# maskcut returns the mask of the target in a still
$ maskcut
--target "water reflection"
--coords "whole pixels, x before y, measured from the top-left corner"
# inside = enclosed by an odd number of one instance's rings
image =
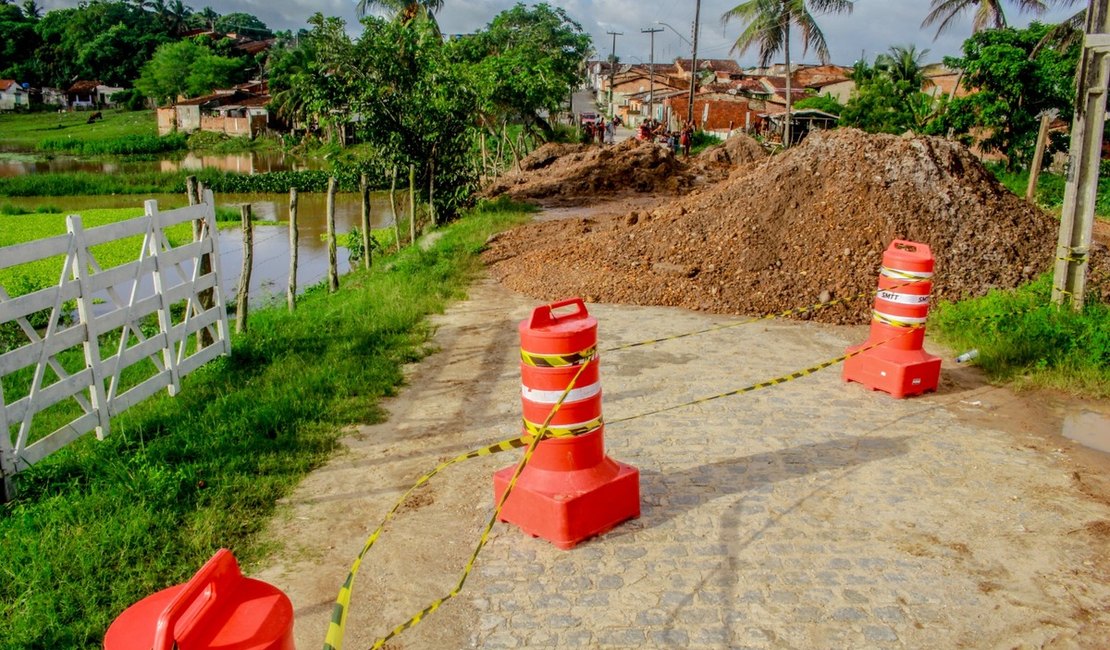
[[[1087,447],[1105,452],[1110,453],[1110,416],[1092,411],[1084,410],[1077,413],[1073,413],[1065,416],[1062,431],[1063,436]]]
[[[323,169],[324,162],[288,155],[282,152],[267,151],[229,154],[198,154],[193,152],[173,154],[161,157],[144,157],[140,159],[121,157],[98,159],[59,155],[48,157],[24,154],[10,154],[0,155],[0,177],[12,177],[32,174],[78,172],[111,174],[124,173],[134,174],[156,172],[195,171],[209,168],[227,172],[256,173],[312,169]]]

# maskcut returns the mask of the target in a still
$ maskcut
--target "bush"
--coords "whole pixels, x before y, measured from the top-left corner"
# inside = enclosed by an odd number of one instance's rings
[[[166,136],[128,135],[107,139],[86,141],[63,138],[51,138],[42,140],[37,147],[43,151],[71,153],[77,155],[125,155],[161,153],[180,150],[186,148],[186,137],[180,134],[171,134]]]
[[[1110,306],[1100,303],[1093,291],[1084,310],[1077,312],[1068,307],[1059,307],[1051,302],[1052,275],[1046,274],[1032,283],[1010,291],[993,291],[984,297],[955,303],[940,303],[930,318],[930,325],[943,342],[960,351],[979,349],[979,363],[992,378],[1043,387],[1053,387],[1098,397],[1110,396]]]

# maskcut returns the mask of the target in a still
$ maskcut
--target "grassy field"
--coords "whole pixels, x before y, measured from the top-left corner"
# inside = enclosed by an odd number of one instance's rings
[[[0,114],[0,148],[10,149],[33,150],[39,149],[40,143],[46,140],[67,140],[77,142],[89,142],[111,140],[132,136],[157,137],[156,121],[153,111],[130,111],[115,109],[102,110],[104,119],[91,124],[86,123],[91,112],[74,112],[58,113],[54,112],[20,113],[11,112]]]
[[[0,583],[0,645],[7,649],[52,648],[98,648],[108,623],[131,603],[169,584],[184,581],[219,547],[229,547],[247,565],[265,552],[256,539],[277,499],[288,493],[306,472],[322,463],[335,449],[342,426],[380,421],[384,416],[378,400],[393,393],[402,382],[401,365],[421,357],[429,334],[424,318],[460,296],[479,265],[477,255],[489,235],[529,217],[507,208],[474,213],[444,230],[444,236],[427,250],[415,246],[377,262],[374,269],[345,276],[338,296],[316,289],[305,296],[294,315],[277,308],[252,314],[249,334],[233,339],[233,356],[210,364],[187,378],[183,392],[176,399],[159,395],[116,418],[111,436],[101,443],[88,436],[20,475],[18,500],[0,507],[0,548],[5,549],[4,576]]]
[[[65,215],[58,213],[34,213],[17,215],[0,214],[0,247],[7,246],[66,233]],[[57,283],[62,266],[61,256],[0,270],[0,285],[13,293],[23,293]],[[133,261],[138,258],[142,237],[138,236],[93,247],[92,252],[97,261],[105,268]],[[84,210],[80,212],[83,224],[86,229],[140,216],[143,212],[142,208],[136,208]],[[189,224],[180,224],[166,231],[171,244],[176,246],[187,242],[192,238]]]
[[[1037,204],[1048,211],[1059,214],[1063,204],[1066,179],[1063,175],[1044,172],[1039,176],[1035,199]],[[988,167],[1000,182],[1015,194],[1024,198],[1027,189],[1029,174],[1028,169],[1009,173],[1002,165],[988,165]],[[1096,201],[1096,215],[1099,219],[1110,220],[1110,174],[1103,172],[1100,176]]]
[[[986,296],[957,303],[942,303],[930,314],[929,330],[956,351],[978,349],[980,354],[977,362],[992,379],[1022,387],[1059,389],[1073,394],[1098,398],[1110,397],[1110,306],[1090,299],[1085,309],[1078,313],[1069,308],[1060,308],[1051,303],[1051,274],[1046,274],[1034,282],[1011,291],[993,291]]]

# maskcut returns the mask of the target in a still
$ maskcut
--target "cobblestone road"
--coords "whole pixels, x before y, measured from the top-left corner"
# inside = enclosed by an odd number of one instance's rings
[[[1082,495],[1059,453],[1024,441],[1019,424],[1009,421],[1021,399],[1005,390],[983,386],[946,362],[941,390],[923,397],[899,401],[840,380],[838,367],[773,388],[611,425],[606,431],[608,454],[641,470],[642,516],[567,553],[500,523],[463,592],[419,626],[390,642],[389,648],[923,648],[1104,647],[1110,635],[1110,567],[1107,556],[1110,505]],[[435,342],[442,349],[413,368],[409,387],[387,405],[391,420],[350,435],[347,453],[307,479],[271,527],[279,548],[271,564],[254,573],[286,589],[296,606],[298,648],[320,647],[336,590],[366,536],[405,488],[439,459],[516,433],[520,409],[515,325],[536,303],[484,280],[441,318]],[[346,648],[367,647],[380,635],[450,589],[491,511],[492,472],[517,460],[513,452],[463,464],[418,493],[368,556],[356,585]],[[601,356],[605,416],[610,421],[748,385],[824,361],[865,338],[866,329],[767,321]],[[726,318],[663,308],[595,305],[603,348],[726,322]]]

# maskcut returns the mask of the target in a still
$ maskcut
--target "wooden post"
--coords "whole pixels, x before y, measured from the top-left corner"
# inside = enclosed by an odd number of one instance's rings
[[[326,210],[327,243],[328,247],[328,283],[329,293],[335,293],[339,287],[337,264],[337,242],[335,220],[335,201],[337,189],[337,181],[336,177],[331,177],[328,184]]]
[[[243,259],[242,268],[237,295],[236,332],[241,333],[247,331],[249,289],[250,285],[253,256],[253,234],[251,210],[250,204],[243,204],[241,208],[241,216],[243,251]]]
[[[389,196],[390,206],[394,229],[396,250],[399,252],[402,245],[400,237],[399,223],[398,218],[396,200],[397,165],[393,165],[391,172],[391,184]]]
[[[186,189],[188,204],[191,205],[195,205],[200,203],[197,185],[197,179],[195,175],[191,175],[186,177]]]
[[[369,269],[372,265],[371,245],[370,202],[370,192],[367,174],[363,173],[360,177],[361,207],[361,223],[362,231],[361,235],[364,252],[363,262],[364,268]]]
[[[1027,201],[1034,202],[1036,187],[1043,163],[1043,157],[1045,149],[1049,124],[1053,118],[1050,112],[1046,111],[1041,114],[1039,129],[1033,159],[1030,168],[1029,178],[1025,197]]]
[[[187,192],[192,179],[192,194],[189,199],[191,206],[204,202],[205,190],[203,184],[196,180],[196,176],[189,176],[187,180]],[[205,289],[198,295],[200,312],[206,311],[214,306],[214,289]],[[205,327],[200,329],[197,333],[197,346],[198,350],[213,344],[214,339],[209,328]],[[200,267],[198,277],[206,275],[212,272],[212,254],[202,254],[199,260]],[[198,241],[202,238],[204,225],[198,220],[193,222],[193,235],[194,241]],[[208,236],[214,239],[219,236],[217,230],[209,228]],[[215,210],[214,199],[212,209]]]
[[[416,229],[415,224],[416,220],[415,201],[415,168],[414,164],[409,164],[409,200],[410,222],[410,244],[414,244]]]
[[[295,311],[297,285],[298,245],[299,241],[298,222],[298,203],[297,188],[290,188],[289,203],[289,234],[290,260],[287,297],[287,305],[290,312]]]
[[[435,148],[433,145],[432,156],[429,160],[429,180],[428,178],[429,199],[428,203],[429,209],[429,216],[433,225],[438,225],[438,221],[434,203],[434,186],[435,164],[434,156]]]

